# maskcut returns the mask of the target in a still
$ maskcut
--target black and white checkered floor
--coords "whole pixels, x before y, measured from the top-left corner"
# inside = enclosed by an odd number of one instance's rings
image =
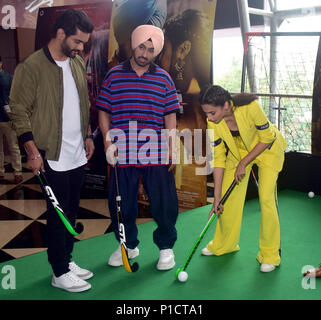
[[[45,236],[46,212],[46,204],[40,186],[36,177],[31,173],[24,169],[23,176],[23,181],[19,184],[14,184],[12,173],[5,173],[5,180],[1,182],[0,189],[0,262],[9,260],[30,254],[46,250]],[[110,227],[111,223],[106,199],[87,199],[82,197],[80,204],[80,208],[78,218],[84,225],[84,232],[76,238],[76,241],[85,239],[112,231]]]

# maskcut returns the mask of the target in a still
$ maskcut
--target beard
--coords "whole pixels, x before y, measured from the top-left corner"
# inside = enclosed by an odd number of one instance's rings
[[[75,58],[76,55],[80,53],[80,51],[78,50],[71,49],[67,44],[65,40],[64,40],[61,46],[61,51],[62,49],[63,54],[70,58]]]
[[[141,67],[144,67],[150,64],[151,61],[143,57],[138,57],[134,56],[135,63]]]

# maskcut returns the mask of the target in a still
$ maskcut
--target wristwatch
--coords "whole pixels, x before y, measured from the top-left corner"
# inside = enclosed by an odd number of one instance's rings
[[[86,139],[93,139],[94,137],[94,135],[92,134],[88,135],[86,135]]]

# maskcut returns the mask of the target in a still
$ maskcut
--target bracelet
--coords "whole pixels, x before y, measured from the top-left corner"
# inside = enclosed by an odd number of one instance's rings
[[[40,158],[42,156],[39,154],[37,155],[33,158],[29,158],[29,160],[36,160]]]
[[[93,141],[94,135],[92,134],[88,135],[86,135],[85,139],[92,139]]]

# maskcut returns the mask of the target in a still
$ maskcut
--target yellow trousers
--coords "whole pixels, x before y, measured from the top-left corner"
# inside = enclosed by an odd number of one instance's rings
[[[277,204],[276,191],[276,185],[278,176],[278,172],[254,160],[246,169],[246,174],[240,183],[233,190],[224,205],[224,210],[217,220],[217,224],[213,240],[208,243],[207,249],[215,255],[221,255],[240,250],[239,243],[243,209],[245,200],[248,182],[253,163],[258,165],[259,198],[261,209],[261,216],[259,240],[259,251],[257,255],[257,260],[261,263],[272,264],[276,266],[280,265],[281,260],[280,253],[280,228]],[[234,179],[235,169],[225,169],[222,185],[222,197]],[[243,156],[245,151],[241,149],[240,151]]]

